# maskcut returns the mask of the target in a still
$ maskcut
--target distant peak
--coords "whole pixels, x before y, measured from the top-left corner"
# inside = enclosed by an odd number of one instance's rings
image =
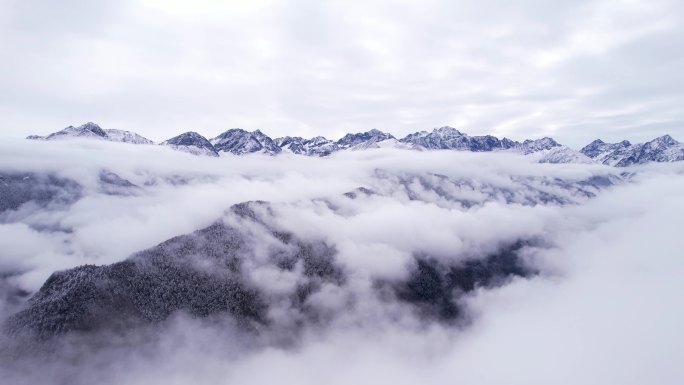
[[[435,128],[433,131],[433,132],[438,133],[451,133],[459,135],[463,135],[464,134],[457,129],[453,127],[449,126],[441,126],[443,127]]]
[[[92,122],[88,122],[77,127],[71,126],[71,125],[62,130],[55,133],[48,135],[48,140],[54,137],[83,136],[88,136],[93,135],[97,137],[103,138],[107,138],[107,133],[98,125]]]
[[[553,138],[547,137],[543,137],[539,139],[527,139],[522,143],[540,143],[549,144],[555,146],[559,145]]]
[[[658,137],[651,141],[652,142],[659,143],[663,143],[669,145],[674,145],[679,143],[668,134]]]
[[[106,134],[102,128],[98,125],[92,122],[88,122],[78,127],[78,129],[88,130],[101,136],[106,136]]]
[[[239,128],[232,128],[223,132],[220,136],[225,136],[234,134],[239,133],[247,133],[247,131],[243,129]]]
[[[174,137],[164,142],[166,143],[175,144],[181,144],[186,145],[191,143],[187,141],[196,141],[198,140],[203,142],[207,139],[199,133],[192,131],[188,131]]]

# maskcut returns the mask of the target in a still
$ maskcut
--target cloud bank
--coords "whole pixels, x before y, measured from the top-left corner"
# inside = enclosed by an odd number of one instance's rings
[[[449,152],[413,152],[391,149],[339,153],[325,159],[290,156],[259,156],[203,158],[162,148],[78,140],[58,143],[11,141],[0,145],[0,170],[3,186],[40,186],[44,192],[69,180],[79,188],[57,190],[74,196],[45,195],[1,212],[0,315],[4,320],[26,307],[26,297],[37,292],[53,272],[86,264],[107,265],[128,260],[130,255],[177,236],[213,225],[230,226],[245,236],[240,254],[244,282],[258,289],[268,305],[265,326],[248,331],[225,312],[202,318],[180,311],[161,321],[122,331],[110,330],[70,333],[37,344],[27,357],[6,343],[0,370],[13,383],[59,382],[80,383],[334,383],[530,383],[680,383],[684,374],[677,360],[684,352],[680,306],[682,262],[678,252],[683,246],[675,221],[682,213],[684,164],[657,164],[621,169],[592,164],[540,164],[516,154]],[[452,291],[454,304],[463,312],[454,323],[427,315],[420,302],[404,301],[393,285],[411,284],[421,270],[421,258],[435,266],[455,266],[499,254],[520,240],[525,242],[515,253],[534,274],[505,276],[505,280],[464,292]],[[287,261],[296,243],[283,242],[291,236],[303,245],[328,245],[340,279],[309,274],[306,260],[295,260],[287,270],[272,262],[274,254]],[[188,260],[210,274],[222,274],[221,269],[199,254]],[[290,296],[302,283],[316,283],[299,308]],[[261,200],[242,212],[236,203]],[[422,287],[413,293],[429,295]]]

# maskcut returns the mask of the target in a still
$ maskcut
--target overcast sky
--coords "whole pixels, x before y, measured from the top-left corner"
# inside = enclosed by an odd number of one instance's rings
[[[471,134],[491,134],[519,139],[549,135],[566,144],[577,148],[594,139],[643,141],[667,133],[684,142],[684,2],[674,0],[614,1],[376,0],[372,1],[272,0],[128,0],[114,1],[68,0],[58,1],[0,0],[0,134],[6,137],[48,133],[92,120],[103,127],[132,130],[158,141],[192,129],[210,138],[230,128],[260,129],[273,137],[289,134],[338,138],[344,133],[377,128],[397,136],[446,124]]]

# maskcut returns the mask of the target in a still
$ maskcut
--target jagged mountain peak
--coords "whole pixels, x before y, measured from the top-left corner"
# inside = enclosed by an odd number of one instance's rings
[[[443,126],[438,128],[434,128],[433,131],[434,133],[443,134],[460,135],[464,135],[462,132],[455,128],[450,126]]]
[[[205,137],[194,131],[186,132],[161,143],[161,145],[169,146],[177,150],[190,153],[196,155],[218,156],[218,153],[211,143]]]
[[[347,134],[335,143],[337,145],[342,149],[355,148],[357,149],[374,147],[376,143],[391,139],[396,139],[393,135],[381,131],[377,129],[372,129],[366,132],[352,133]]]
[[[238,128],[234,128],[226,131],[214,138],[210,141],[214,147],[218,152],[224,152],[231,153],[235,155],[242,155],[252,153],[262,153],[270,155],[274,155],[281,152],[281,149],[270,137],[258,130],[251,132]]]
[[[527,139],[522,143],[537,143],[543,145],[548,145],[555,146],[559,145],[555,140],[549,137],[542,137],[544,138],[536,139]]]
[[[215,138],[213,139],[219,138],[223,138],[231,135],[238,134],[248,134],[249,132],[241,128],[231,128],[220,134]]]
[[[377,129],[374,128],[368,131],[366,132],[374,136],[381,135],[392,135],[383,132]]]
[[[530,154],[537,152],[551,149],[557,147],[562,146],[553,139],[549,137],[544,137],[539,139],[528,139],[520,143],[514,142],[513,148],[518,151],[525,155]]]
[[[676,145],[680,143],[677,141],[668,134],[658,137],[647,143],[663,145]]]
[[[104,133],[103,129],[97,124],[92,122],[88,122],[78,127],[80,129],[86,129],[95,132]]]
[[[511,148],[515,143],[508,140],[501,140],[490,135],[482,136],[470,136],[450,126],[442,126],[444,127],[434,128],[431,132],[421,131],[410,134],[400,140],[401,143],[407,144],[416,149],[437,150],[444,150],[483,151],[490,151]]]
[[[633,144],[626,140],[616,143],[606,143],[599,140],[595,140],[580,150],[580,152],[600,163],[613,166],[623,167],[652,162],[671,162],[684,160],[684,146],[669,135],[663,135],[648,142],[636,144]]]
[[[310,139],[310,142],[313,143],[317,144],[318,143],[326,143],[331,141],[323,136],[317,136]]]
[[[527,139],[522,143],[525,144],[535,144],[541,146],[545,146],[552,147],[559,146],[559,143],[557,142],[553,139],[549,137],[542,137],[544,138],[536,139]]]
[[[77,127],[69,126],[61,130],[51,134],[44,138],[48,140],[71,138],[88,138],[107,139],[108,137],[107,133],[98,125],[91,122],[89,122],[84,124]]]
[[[193,131],[190,131],[183,133],[165,141],[164,143],[183,145],[187,145],[194,144],[198,141],[208,140],[205,137],[198,133]]]
[[[374,128],[365,132],[349,133],[344,136],[340,141],[346,138],[371,138],[375,137],[386,138],[394,138],[394,136],[388,133],[386,133],[378,129]]]
[[[31,135],[26,139],[39,140],[55,140],[75,138],[86,138],[106,140],[109,141],[136,144],[153,144],[154,142],[134,132],[115,129],[103,129],[97,124],[92,122],[88,122],[77,127],[69,126],[61,130],[45,136]]]
[[[92,122],[88,122],[84,124],[77,127],[70,126],[66,128],[73,132],[84,133],[88,132],[100,137],[107,137],[107,133],[98,125]]]
[[[310,139],[305,139],[301,137],[293,137],[287,136],[285,137],[275,139],[275,143],[285,152],[310,156],[327,156],[339,150],[339,146],[332,141],[322,136],[317,136]]]
[[[630,142],[626,140],[616,143],[607,143],[600,139],[596,139],[581,149],[580,152],[589,157],[597,160],[600,162],[604,162],[598,158],[603,158],[614,152],[631,146]]]

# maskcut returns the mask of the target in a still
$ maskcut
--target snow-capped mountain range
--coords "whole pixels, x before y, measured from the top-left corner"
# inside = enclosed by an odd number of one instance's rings
[[[237,128],[228,130],[212,139],[208,139],[195,132],[186,132],[159,144],[192,154],[217,157],[221,154],[244,155],[256,153],[271,155],[290,153],[308,156],[323,157],[344,150],[364,150],[374,148],[400,148],[416,150],[450,150],[480,152],[503,151],[515,152],[525,155],[535,154],[541,163],[599,163],[612,166],[622,167],[653,162],[670,162],[684,160],[684,145],[666,134],[647,143],[633,144],[626,140],[618,143],[606,143],[598,139],[578,151],[562,145],[550,137],[519,142],[506,138],[500,139],[491,135],[479,136],[470,136],[454,128],[446,126],[432,130],[416,132],[399,139],[388,133],[375,129],[360,133],[350,133],[335,141],[319,136],[309,139],[287,136],[273,139],[258,130],[251,132]],[[154,142],[134,132],[102,128],[94,123],[90,122],[77,127],[71,126],[46,136],[31,135],[27,139],[37,140],[58,140],[72,138],[88,138],[135,144],[150,145]]]
[[[128,131],[113,129],[103,129],[95,123],[89,122],[77,127],[69,126],[64,129],[46,136],[31,135],[26,139],[41,140],[57,140],[75,138],[89,138],[105,140],[117,142],[136,144],[154,144],[154,142],[136,133]]]
[[[600,163],[613,166],[622,167],[653,162],[667,162],[680,161],[684,160],[684,144],[678,142],[668,135],[664,135],[645,143],[633,144],[626,140],[618,143],[606,143],[599,139],[594,141],[580,150],[581,153],[595,160]]]

